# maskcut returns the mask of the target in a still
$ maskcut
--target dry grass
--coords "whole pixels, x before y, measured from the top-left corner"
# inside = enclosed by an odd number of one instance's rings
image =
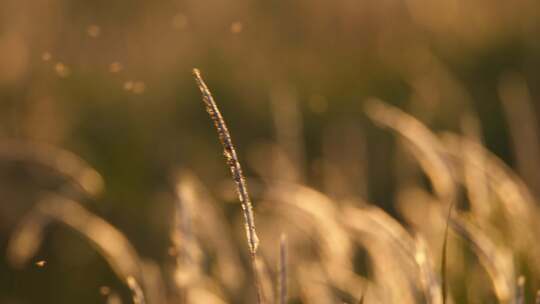
[[[432,304],[474,302],[476,295],[484,301],[494,299],[500,303],[526,303],[532,288],[538,288],[540,246],[534,241],[539,230],[537,218],[539,214],[534,195],[516,173],[482,146],[477,123],[471,117],[464,124],[465,135],[447,133],[437,134],[411,115],[382,101],[370,100],[366,105],[367,115],[378,124],[391,129],[401,138],[431,184],[431,188],[413,181],[398,191],[397,204],[399,219],[367,201],[365,191],[354,191],[351,185],[336,190],[333,183],[325,183],[326,194],[307,184],[307,164],[301,148],[291,143],[302,131],[279,130],[277,147],[282,158],[293,162],[279,162],[280,157],[263,157],[266,168],[275,166],[286,172],[262,172],[257,210],[258,231],[255,230],[254,212],[242,168],[223,117],[198,70],[193,70],[205,107],[217,130],[242,208],[242,217],[248,245],[247,254],[236,244],[238,225],[232,225],[214,196],[192,172],[185,170],[177,172],[174,179],[174,213],[171,218],[169,255],[174,262],[162,264],[143,259],[125,235],[98,215],[91,212],[80,203],[59,195],[44,196],[22,220],[10,239],[7,257],[12,266],[22,267],[30,262],[42,243],[46,229],[51,222],[59,222],[83,235],[105,259],[119,279],[131,293],[133,304],[249,303],[256,297],[258,303],[428,303]],[[27,160],[53,169],[87,194],[97,196],[103,187],[100,175],[77,156],[59,149],[12,142],[0,147],[0,157]],[[277,127],[284,124],[299,128],[299,114],[292,111]],[[110,304],[122,302],[120,294],[107,288],[103,298]],[[341,165],[322,172],[335,176],[347,166]],[[516,277],[523,262],[527,266],[527,278]],[[455,291],[462,281],[471,282],[462,293]],[[336,158],[337,151],[330,151],[331,158]]]
[[[255,286],[257,290],[257,303],[264,303],[264,286],[260,269],[262,261],[257,256],[257,252],[259,241],[255,227],[255,223],[250,196],[249,197],[246,181],[229,132],[226,124],[211,94],[198,69],[194,69],[193,72],[202,95],[202,98],[208,113],[213,122],[224,150],[224,155],[236,186],[238,196],[241,203],[244,217],[246,234],[249,247],[252,265],[255,276]]]
[[[240,164],[229,132],[225,122],[207,86],[201,76],[200,71],[194,68],[193,73],[201,92],[206,109],[211,118],[218,133],[219,138],[223,147],[226,160],[237,188],[237,193],[242,206],[245,221],[247,238],[251,255],[255,256],[258,246],[259,241],[256,233],[251,201],[248,192],[244,175]]]

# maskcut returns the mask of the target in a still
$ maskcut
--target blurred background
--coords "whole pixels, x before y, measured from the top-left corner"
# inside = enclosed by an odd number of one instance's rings
[[[533,195],[540,194],[538,119],[540,94],[540,3],[532,0],[447,0],[441,1],[417,0],[257,1],[253,0],[111,1],[0,0],[0,252],[5,252],[15,228],[46,193],[61,193],[79,202],[87,210],[110,223],[126,236],[140,255],[165,272],[172,265],[170,231],[174,221],[176,177],[186,170],[197,176],[223,212],[234,247],[248,276],[247,247],[242,229],[240,210],[215,131],[205,111],[190,70],[199,67],[228,123],[254,199],[255,214],[261,218],[261,245],[277,255],[282,227],[267,214],[262,199],[268,175],[283,181],[300,181],[338,201],[353,197],[381,208],[410,230],[411,226],[397,204],[403,188],[413,183],[431,193],[428,180],[401,141],[369,120],[364,111],[365,102],[374,96],[409,113],[436,133],[443,131],[473,134],[487,148],[516,171]],[[101,256],[80,234],[56,223],[46,227],[42,242],[28,263],[17,268],[5,258],[0,259],[0,303],[106,303],[107,288],[117,291],[124,302],[130,303],[130,292]],[[50,147],[69,151],[100,173],[86,178],[92,189],[104,188],[95,196],[65,185],[66,177],[40,162],[50,161],[39,153],[53,154],[52,167],[61,166]],[[486,275],[465,273],[456,276],[452,291],[455,303],[478,303],[496,299],[487,282],[471,293],[464,282],[482,282]],[[279,168],[275,150],[284,150],[296,169],[296,177]],[[231,303],[253,303],[253,298],[223,287],[223,299]],[[532,295],[537,284],[527,262],[517,262],[516,273],[530,276],[527,289]],[[309,302],[296,285],[291,283],[291,303]],[[370,270],[360,266],[350,270],[369,277]],[[467,252],[448,256],[467,260]],[[272,275],[276,270],[273,258],[268,257]],[[164,283],[169,294],[174,283]],[[211,269],[211,257],[202,268]],[[353,261],[366,260],[360,253]],[[251,287],[249,279],[240,286]],[[308,254],[316,249],[303,248]]]

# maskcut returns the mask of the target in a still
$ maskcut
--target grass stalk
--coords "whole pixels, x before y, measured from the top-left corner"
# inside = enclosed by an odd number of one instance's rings
[[[242,207],[245,225],[246,234],[249,248],[252,266],[254,272],[258,303],[263,303],[263,296],[256,269],[256,256],[259,241],[256,232],[251,200],[249,196],[246,181],[232,141],[231,136],[221,113],[200,73],[199,69],[193,69],[193,74],[202,95],[202,99],[205,105],[207,111],[217,131],[219,139],[223,147],[227,164],[231,172],[232,177],[235,183],[238,196]]]

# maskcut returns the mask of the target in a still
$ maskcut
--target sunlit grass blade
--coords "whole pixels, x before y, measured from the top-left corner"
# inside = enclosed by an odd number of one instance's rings
[[[258,303],[263,303],[263,298],[262,291],[257,272],[257,262],[256,255],[259,242],[256,232],[251,200],[249,196],[246,181],[240,164],[229,132],[225,122],[213,97],[202,77],[198,69],[193,69],[193,74],[201,92],[204,104],[209,115],[213,122],[224,150],[224,154],[233,179],[236,185],[237,193],[242,206],[243,213],[247,238],[252,266],[255,276],[255,281]]]
[[[56,196],[50,196],[37,203],[31,212],[23,219],[14,233],[8,245],[8,259],[15,266],[23,266],[35,254],[41,243],[41,237],[46,226],[52,222],[57,221],[76,231],[85,237],[108,263],[119,279],[127,283],[131,281],[144,282],[143,277],[142,261],[135,249],[124,234],[103,219],[83,208],[78,202]],[[36,238],[37,233],[40,237]]]
[[[453,204],[450,204],[449,206],[444,235],[442,250],[441,267],[442,301],[443,304],[446,304],[447,300],[447,288],[448,284],[447,271],[447,253],[448,239],[449,225],[452,212],[453,208]]]
[[[84,160],[77,155],[71,152],[58,147],[34,141],[20,140],[2,140],[0,143],[0,159],[10,161],[20,161],[46,168],[60,175],[76,186],[85,193],[93,197],[98,196],[103,193],[104,187],[104,181],[102,176],[91,166]]]

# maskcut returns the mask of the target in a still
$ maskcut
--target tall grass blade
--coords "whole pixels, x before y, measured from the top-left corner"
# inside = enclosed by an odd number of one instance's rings
[[[261,287],[257,277],[256,254],[259,242],[256,232],[251,200],[249,196],[245,178],[240,164],[229,132],[225,122],[213,97],[202,77],[198,69],[193,69],[193,74],[201,92],[204,104],[209,115],[213,122],[224,150],[224,154],[233,179],[236,185],[237,193],[242,206],[243,214],[245,223],[245,227],[252,265],[255,276],[255,280],[258,303],[263,303],[263,297]]]

